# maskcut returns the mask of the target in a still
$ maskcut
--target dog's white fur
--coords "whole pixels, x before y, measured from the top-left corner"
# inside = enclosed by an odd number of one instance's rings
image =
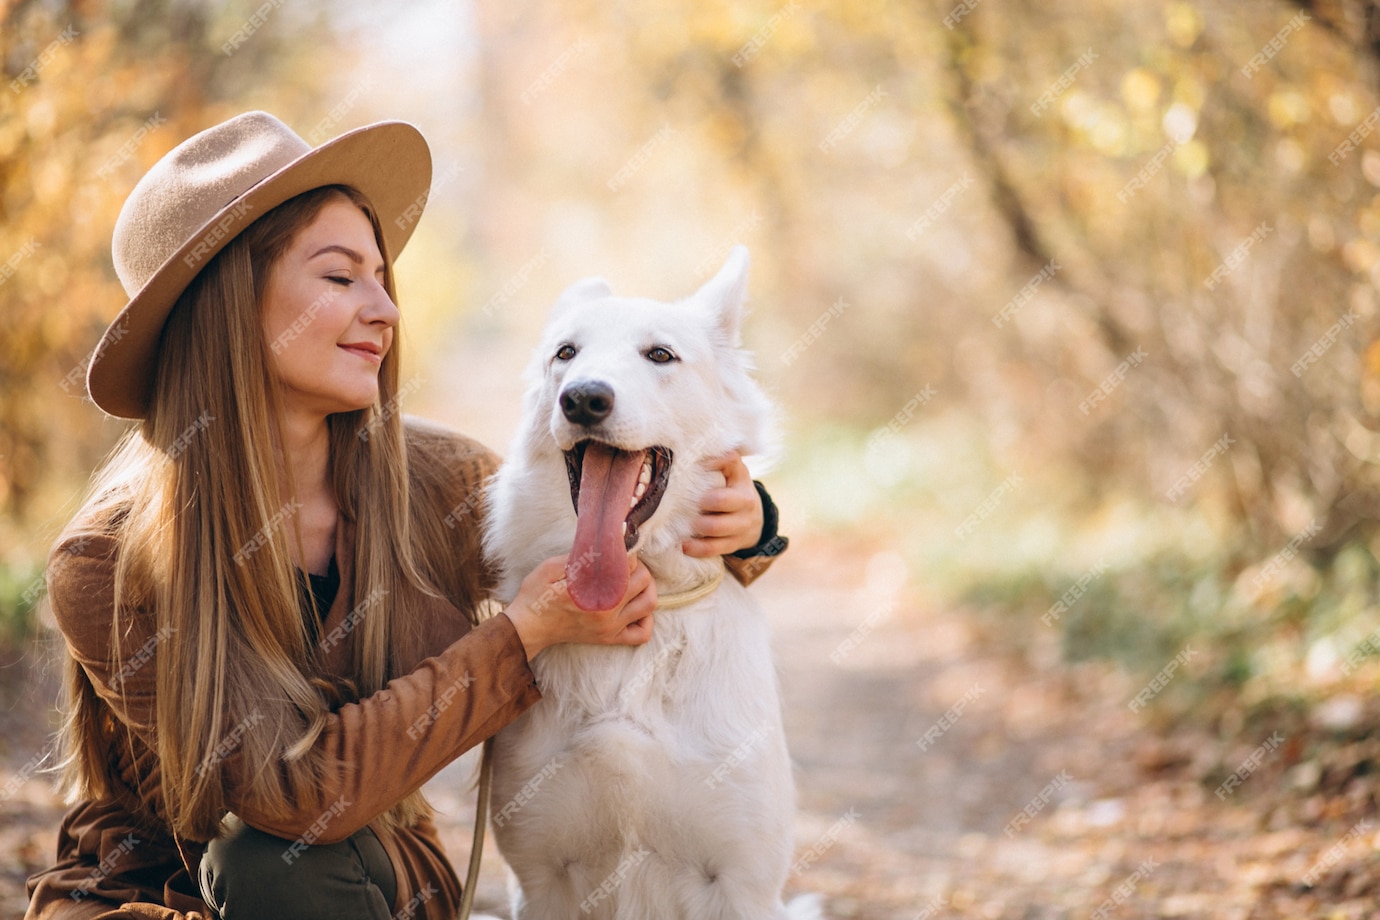
[[[513,920],[696,918],[802,918],[818,916],[812,897],[782,905],[780,894],[790,869],[794,793],[766,624],[749,591],[728,576],[713,594],[686,607],[657,612],[652,640],[638,648],[571,645],[549,647],[532,664],[545,699],[498,735],[493,790],[494,834],[514,876]],[[523,423],[491,490],[486,550],[501,572],[499,597],[511,600],[521,579],[545,558],[571,551],[576,523],[562,451],[590,435],[628,450],[661,445],[674,451],[669,484],[657,510],[639,530],[637,549],[664,596],[702,582],[721,563],[682,554],[701,495],[724,480],[702,462],[731,448],[754,454],[768,448],[771,405],[750,376],[751,362],[738,341],[748,262],[746,248],[736,247],[719,273],[693,295],[675,304],[615,297],[602,279],[580,281],[561,295],[527,372]],[[614,411],[593,430],[566,421],[557,401],[563,386],[597,380],[613,387]],[[655,346],[667,347],[680,360],[658,365],[645,356]],[[565,343],[578,349],[569,361],[553,358]]]

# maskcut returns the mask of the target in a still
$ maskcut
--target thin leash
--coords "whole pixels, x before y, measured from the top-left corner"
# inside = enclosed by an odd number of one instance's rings
[[[469,920],[472,907],[481,864],[491,797],[494,740],[491,736],[483,744],[475,824],[468,870],[458,914],[458,920]],[[712,594],[723,581],[725,568],[722,562],[708,580],[687,590],[658,597],[657,610],[678,609],[687,606]]]
[[[486,832],[491,793],[494,739],[490,737],[483,744],[475,824],[468,870],[458,914],[458,920],[467,920],[470,916],[480,869],[483,848]]]

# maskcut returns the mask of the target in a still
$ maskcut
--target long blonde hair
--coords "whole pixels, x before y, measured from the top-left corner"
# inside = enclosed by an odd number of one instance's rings
[[[60,539],[107,533],[118,539],[111,661],[123,660],[118,639],[127,634],[124,619],[151,607],[160,639],[156,659],[156,748],[167,815],[174,833],[191,841],[212,839],[227,808],[225,763],[212,755],[232,737],[244,768],[236,779],[256,801],[287,812],[292,802],[309,794],[330,767],[311,751],[333,707],[375,692],[423,657],[418,612],[425,596],[446,595],[471,617],[478,598],[466,596],[465,581],[432,556],[446,543],[435,520],[412,513],[419,470],[411,469],[398,407],[398,337],[379,369],[379,402],[370,408],[330,416],[330,476],[342,519],[357,522],[353,567],[355,598],[386,597],[354,624],[349,681],[327,679],[302,610],[311,600],[293,570],[290,539],[295,496],[282,488],[281,396],[273,374],[259,306],[268,272],[296,235],[333,198],[344,195],[368,215],[388,268],[384,284],[396,302],[389,254],[373,207],[355,190],[334,185],[308,192],[263,215],[218,254],[183,293],[165,327],[151,407],[143,424],[131,430],[93,481],[91,496]],[[84,672],[69,658],[67,679],[71,709],[64,730],[64,775],[71,794],[98,799],[112,793],[112,729]],[[407,826],[428,811],[419,791],[396,804],[384,820]]]

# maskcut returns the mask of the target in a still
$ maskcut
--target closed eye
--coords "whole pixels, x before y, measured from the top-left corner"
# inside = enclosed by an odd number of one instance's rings
[[[354,279],[346,276],[327,276],[326,280],[332,283],[345,287],[351,286],[354,282]]]
[[[680,360],[670,349],[663,346],[655,346],[644,352],[644,356],[649,360],[655,363],[664,364]]]

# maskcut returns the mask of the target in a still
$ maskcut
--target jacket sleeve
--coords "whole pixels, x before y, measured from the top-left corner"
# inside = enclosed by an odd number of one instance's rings
[[[541,697],[520,640],[507,616],[495,616],[368,698],[342,706],[328,717],[327,727],[315,743],[329,769],[322,787],[305,793],[288,814],[278,813],[232,788],[227,795],[233,811],[251,826],[305,844],[339,842],[366,825],[465,751],[499,730]],[[134,610],[118,650],[122,660],[113,662],[114,540],[101,537],[70,541],[56,549],[49,561],[48,576],[52,611],[70,651],[113,716],[152,749],[154,744],[156,659],[163,646],[147,612]],[[232,780],[243,770],[233,751],[226,755],[227,774]]]
[[[436,656],[425,660],[408,674],[389,682],[384,689],[358,702],[346,704],[330,716],[318,746],[332,771],[324,785],[290,815],[278,816],[243,797],[231,793],[232,810],[248,824],[266,832],[311,843],[332,843],[344,840],[417,789],[449,763],[505,726],[541,697],[512,621],[502,615],[487,620]]]
[[[728,572],[743,586],[749,586],[762,574],[767,570],[775,558],[771,556],[754,557],[746,559],[726,555],[722,557]]]

